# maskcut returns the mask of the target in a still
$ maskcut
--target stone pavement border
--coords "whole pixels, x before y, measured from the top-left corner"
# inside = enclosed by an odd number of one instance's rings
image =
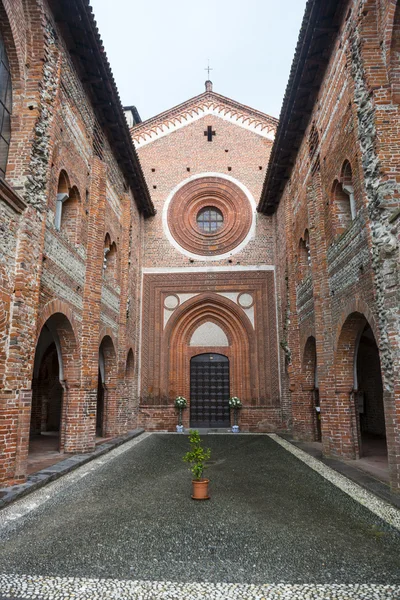
[[[378,516],[394,528],[400,530],[400,510],[389,503],[379,498],[372,493],[333,469],[276,434],[268,434],[270,438],[276,442],[327,480]]]
[[[178,583],[167,581],[134,581],[110,579],[93,579],[66,577],[47,577],[20,575],[1,575],[0,580],[0,592],[7,598],[21,599],[32,598],[44,600],[114,600],[219,600],[369,600],[394,600],[400,598],[400,586],[393,585],[363,584],[271,584],[260,585],[225,583],[192,582],[188,583]]]
[[[89,464],[81,465],[79,469],[75,469],[57,480],[51,482],[47,485],[35,490],[30,494],[25,497],[20,498],[18,502],[5,507],[0,512],[0,527],[10,526],[20,518],[26,515],[37,508],[63,489],[72,485],[87,475],[130,449],[148,437],[150,433],[142,432],[129,440],[111,449],[104,455],[96,457],[89,461],[85,461]]]
[[[41,488],[87,463],[95,459],[108,453],[114,449],[139,436],[144,433],[144,429],[140,428],[131,431],[126,434],[110,440],[96,447],[92,453],[78,454],[68,457],[68,458],[27,477],[27,481],[22,484],[0,488],[0,510],[4,507],[32,492]]]
[[[389,484],[367,470],[360,468],[355,460],[348,461],[339,457],[328,457],[323,455],[321,448],[317,448],[310,442],[295,440],[288,434],[279,433],[279,437],[284,439],[320,461],[371,492],[382,499],[392,504],[400,510],[400,495],[392,491]]]

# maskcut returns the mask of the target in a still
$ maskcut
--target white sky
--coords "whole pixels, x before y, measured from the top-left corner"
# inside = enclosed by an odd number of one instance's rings
[[[278,118],[305,7],[306,0],[203,0],[199,3],[188,0],[90,0],[120,94],[123,105],[135,105],[144,120],[203,92],[208,57],[213,70],[210,75],[214,91]]]

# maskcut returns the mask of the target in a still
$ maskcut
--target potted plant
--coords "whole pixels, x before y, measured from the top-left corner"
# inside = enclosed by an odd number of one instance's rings
[[[230,408],[233,412],[233,419],[232,432],[234,433],[238,433],[239,431],[239,427],[237,421],[237,411],[242,408],[242,404],[239,398],[234,396],[230,398],[229,403]]]
[[[183,457],[184,462],[190,463],[190,469],[193,475],[192,484],[192,499],[199,500],[209,500],[208,489],[209,480],[202,477],[206,466],[205,462],[211,457],[211,448],[203,449],[200,436],[198,430],[190,430],[189,435],[190,450]]]
[[[183,409],[187,407],[187,400],[182,396],[178,396],[175,400],[175,404],[174,402],[175,407],[178,411],[178,423],[176,427],[176,431],[179,433],[183,433],[184,429],[182,423],[182,413]]]

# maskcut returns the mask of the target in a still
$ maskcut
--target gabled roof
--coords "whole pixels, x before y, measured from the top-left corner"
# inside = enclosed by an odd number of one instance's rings
[[[131,128],[131,135],[137,149],[173,132],[207,115],[214,115],[267,138],[273,141],[278,122],[277,119],[209,90],[141,123]]]

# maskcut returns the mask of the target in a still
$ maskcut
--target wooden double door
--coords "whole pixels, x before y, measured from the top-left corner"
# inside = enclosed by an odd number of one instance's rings
[[[223,355],[211,353],[206,353],[192,357],[190,365],[190,426],[193,428],[211,428],[228,427],[230,423],[229,405],[230,389],[229,358]]]

